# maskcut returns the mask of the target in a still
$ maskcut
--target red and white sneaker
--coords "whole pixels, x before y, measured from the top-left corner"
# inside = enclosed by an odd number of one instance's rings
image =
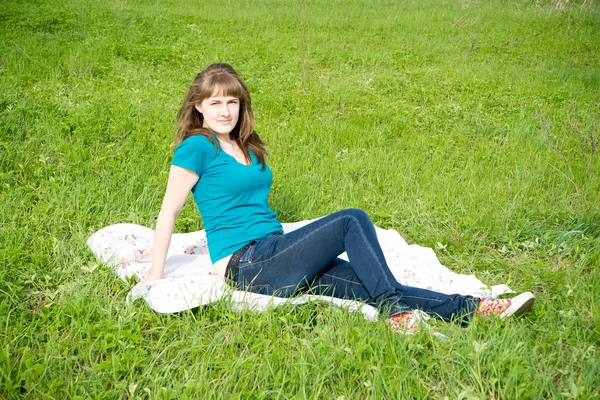
[[[396,332],[409,335],[414,334],[420,332],[419,319],[416,314],[411,311],[396,315],[395,315],[387,319],[386,321],[393,331]]]
[[[525,292],[510,299],[481,299],[475,315],[480,317],[497,316],[500,318],[505,318],[511,316],[518,316],[524,313],[531,308],[535,300],[534,295],[530,292]]]
[[[446,336],[439,332],[431,330],[429,325],[426,321],[431,318],[428,314],[419,310],[414,310],[390,317],[386,321],[393,331],[399,333],[407,335],[415,334],[421,331],[421,327],[427,329],[432,335],[441,339],[446,339]]]

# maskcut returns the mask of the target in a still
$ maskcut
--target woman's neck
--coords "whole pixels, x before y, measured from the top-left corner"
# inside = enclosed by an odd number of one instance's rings
[[[233,145],[237,143],[236,141],[231,139],[229,135],[230,134],[220,134],[216,133],[212,132],[215,136],[219,141],[219,142],[224,143],[229,145]]]

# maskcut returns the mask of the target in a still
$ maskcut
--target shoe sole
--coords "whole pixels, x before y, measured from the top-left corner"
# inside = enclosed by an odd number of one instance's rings
[[[500,318],[504,318],[512,316],[519,316],[529,310],[535,301],[535,296],[530,292],[525,292],[511,299],[511,304],[500,316]]]

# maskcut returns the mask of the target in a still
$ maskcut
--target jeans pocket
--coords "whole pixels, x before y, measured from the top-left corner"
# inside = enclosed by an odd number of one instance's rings
[[[237,287],[241,290],[267,295],[273,295],[275,292],[275,287],[271,284],[274,282],[265,281],[261,272],[263,272],[263,266],[255,265],[248,261],[242,260],[239,265],[238,270],[237,283]]]
[[[256,245],[256,243],[251,245],[241,258],[240,261],[239,268],[242,268],[242,265],[248,263],[248,264],[252,263],[252,259]]]

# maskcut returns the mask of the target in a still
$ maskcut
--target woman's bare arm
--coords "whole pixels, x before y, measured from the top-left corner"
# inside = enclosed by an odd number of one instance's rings
[[[159,213],[155,230],[151,274],[143,280],[147,282],[163,278],[164,267],[169,246],[174,229],[175,222],[193,186],[195,185],[199,178],[197,174],[187,169],[176,166],[171,166],[166,190],[161,209]]]

